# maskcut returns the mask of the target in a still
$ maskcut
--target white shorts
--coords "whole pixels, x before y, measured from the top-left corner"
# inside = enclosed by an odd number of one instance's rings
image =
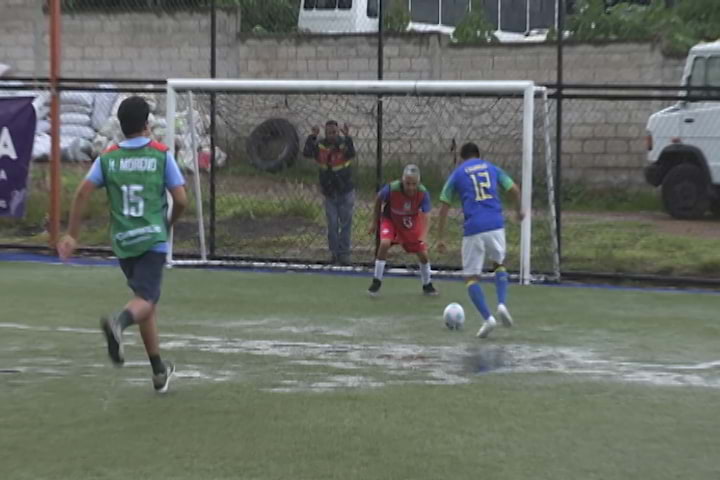
[[[464,275],[469,276],[478,275],[482,274],[486,255],[493,262],[500,264],[504,262],[506,251],[506,244],[504,227],[500,229],[484,232],[469,236],[463,237],[462,248],[462,262]]]

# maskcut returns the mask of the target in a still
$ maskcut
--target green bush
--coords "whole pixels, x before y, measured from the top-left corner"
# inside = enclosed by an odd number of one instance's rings
[[[241,32],[266,33],[282,33],[293,32],[297,30],[298,17],[300,5],[300,0],[216,0],[216,6],[220,7],[239,6],[241,11]]]
[[[568,18],[567,29],[572,39],[581,42],[606,41],[614,40],[623,41],[645,41],[650,40],[659,42],[665,54],[681,56],[686,55],[690,47],[702,41],[708,41],[720,38],[720,3],[716,0],[682,0],[673,8],[668,8],[663,0],[653,0],[649,6],[643,6],[625,3],[619,3],[612,7],[606,9],[605,0],[579,0],[576,13]],[[557,35],[552,35],[548,38],[554,39]]]
[[[383,29],[388,32],[399,33],[406,32],[411,19],[407,1],[403,0],[392,0],[390,1],[384,1],[384,5],[387,5],[387,10],[383,10]]]
[[[482,4],[477,1],[473,1],[471,10],[465,15],[457,26],[453,34],[454,39],[459,43],[478,44],[484,44],[498,42],[494,34],[495,28],[493,24],[486,18]]]

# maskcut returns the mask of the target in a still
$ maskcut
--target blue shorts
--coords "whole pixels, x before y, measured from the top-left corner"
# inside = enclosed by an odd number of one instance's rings
[[[136,296],[154,304],[158,303],[161,293],[161,286],[164,267],[167,254],[159,252],[148,251],[139,256],[126,258],[119,260],[120,266],[127,279],[127,284],[132,290]]]

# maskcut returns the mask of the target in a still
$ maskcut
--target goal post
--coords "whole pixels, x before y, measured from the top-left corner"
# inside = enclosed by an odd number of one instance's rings
[[[251,99],[283,97],[286,106],[289,98],[301,106],[296,108],[295,115],[308,117],[331,115],[352,108],[357,116],[372,117],[371,103],[363,104],[348,99],[367,97],[387,99],[396,97],[399,103],[411,102],[413,108],[397,106],[398,118],[403,117],[392,128],[398,143],[407,143],[413,156],[406,152],[397,152],[398,158],[412,158],[437,155],[419,144],[427,139],[433,122],[441,122],[440,117],[452,119],[457,109],[464,109],[465,120],[458,119],[460,126],[452,130],[453,140],[459,135],[459,143],[474,141],[476,137],[486,137],[488,142],[493,142],[493,135],[507,136],[505,143],[518,142],[521,149],[520,166],[522,194],[521,207],[526,216],[520,224],[518,275],[519,282],[526,285],[533,280],[532,260],[534,152],[539,151],[545,157],[544,182],[547,186],[547,195],[552,195],[552,169],[550,152],[549,113],[547,107],[547,92],[530,81],[413,81],[391,80],[272,80],[181,78],[172,78],[167,81],[166,125],[166,142],[171,152],[175,153],[179,107],[182,102],[189,122],[194,125],[195,100],[202,94],[224,95],[234,104],[226,110],[237,117],[226,121],[231,129],[240,124],[253,108]],[[172,244],[168,257],[170,265],[209,263],[205,254],[204,221],[197,158],[197,146],[193,146],[193,166],[192,171],[201,248],[201,260],[179,260],[174,258]],[[497,104],[498,100],[509,98],[518,103],[517,112],[507,107],[504,112],[495,106],[496,112],[456,103],[476,99],[486,99]],[[548,224],[553,259],[550,267],[545,267],[546,274],[559,278],[555,226]],[[511,136],[499,131],[500,119],[522,114],[522,120]],[[494,129],[500,133],[491,133],[473,126],[472,116],[484,115],[495,121]],[[437,97],[456,101],[442,106],[430,106],[430,99]],[[321,97],[311,108],[298,99]],[[555,222],[554,203],[549,200],[549,223]],[[431,117],[426,120],[415,122],[413,115]],[[536,140],[544,144],[542,149],[536,149]],[[438,136],[437,145],[446,140]],[[535,108],[538,99],[542,108]],[[536,139],[538,129],[543,133]],[[353,228],[365,228],[364,224]],[[495,163],[491,155],[488,160]],[[342,105],[345,110],[335,106]],[[247,99],[242,103],[239,98]]]

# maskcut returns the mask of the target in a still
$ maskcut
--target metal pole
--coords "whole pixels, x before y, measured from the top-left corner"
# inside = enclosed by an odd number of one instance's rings
[[[210,218],[209,247],[209,252],[211,258],[215,255],[216,247],[216,166],[215,146],[216,124],[216,93],[211,91],[210,98],[210,196],[209,200]],[[211,78],[216,78],[216,1],[212,0],[211,5],[211,17],[210,42],[211,46],[210,59],[210,74]]]
[[[377,121],[376,125],[377,129],[376,158],[376,186],[378,191],[382,186],[383,154],[382,150],[383,134],[383,99],[382,95],[378,95],[377,104]],[[383,0],[378,0],[378,48],[377,55],[378,59],[377,70],[377,76],[378,80],[383,80],[384,74],[384,27],[383,23],[384,15]]]
[[[207,261],[207,253],[205,239],[204,220],[202,204],[202,192],[200,180],[200,171],[198,163],[198,141],[197,143],[196,120],[194,114],[195,107],[193,93],[191,90],[188,94],[189,103],[188,114],[188,124],[190,128],[193,166],[193,172],[194,176],[193,180],[198,227],[201,261]]]
[[[58,91],[61,59],[61,7],[60,0],[50,0],[50,75],[51,101],[50,117],[51,129],[51,142],[50,173],[51,177],[49,215],[49,245],[54,248],[57,244],[60,230],[61,177],[60,156],[60,92]]]
[[[172,86],[168,84],[166,88],[166,121],[165,142],[168,147],[171,154],[175,155],[175,128],[176,106],[176,93]],[[166,256],[166,261],[169,266],[173,265],[174,239],[174,228],[171,228],[168,234],[168,250]],[[172,197],[169,193],[166,195],[169,207],[172,202]]]
[[[377,101],[376,144],[376,192],[382,188],[383,180],[383,150],[382,146],[383,142],[383,99],[382,95],[378,95]],[[378,27],[377,76],[379,81],[383,80],[384,74],[384,27],[383,23],[384,15],[384,7],[383,9],[384,0],[378,0]],[[375,255],[377,258],[377,254],[380,244],[380,227],[378,224],[375,236]]]
[[[520,255],[521,259],[520,270],[520,284],[529,286],[531,279],[531,257],[532,211],[533,158],[534,104],[534,97],[535,89],[532,85],[525,89],[523,100],[523,138],[522,161],[522,181],[521,208],[525,215],[521,225],[521,238]]]
[[[555,179],[556,191],[555,199],[557,242],[560,270],[562,262],[562,223],[561,219],[562,215],[562,145],[563,123],[562,109],[563,93],[563,56],[565,0],[558,0],[557,25],[557,87],[556,130],[556,177]]]
[[[529,35],[531,28],[531,24],[530,15],[531,13],[530,8],[530,4],[529,0],[526,0],[526,30],[524,34]]]
[[[560,264],[558,248],[558,242],[556,226],[556,209],[555,211],[556,202],[555,197],[556,193],[554,183],[554,173],[551,159],[552,155],[552,142],[550,134],[550,119],[547,89],[542,87],[543,113],[544,138],[545,150],[545,157],[546,171],[545,171],[548,193],[549,226],[551,231],[551,243],[553,247],[552,270],[554,279],[559,280],[561,276],[560,273]]]

